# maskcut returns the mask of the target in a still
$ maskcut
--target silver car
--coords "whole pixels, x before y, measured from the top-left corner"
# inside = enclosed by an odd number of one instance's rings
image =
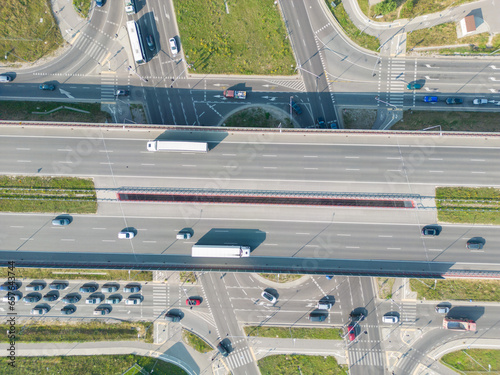
[[[88,297],[86,300],[86,304],[100,304],[102,301],[101,297]]]
[[[441,306],[436,306],[435,311],[437,312],[435,313],[443,314],[447,314],[450,310],[450,308],[449,307]]]
[[[63,226],[68,225],[70,224],[70,220],[66,218],[57,218],[52,220],[52,225],[57,226]]]

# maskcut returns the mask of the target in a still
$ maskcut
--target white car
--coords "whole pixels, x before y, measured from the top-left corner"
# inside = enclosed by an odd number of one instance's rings
[[[174,38],[170,38],[169,41],[170,49],[173,56],[177,55],[178,51],[178,49],[176,41]]]
[[[383,323],[389,323],[393,324],[394,323],[398,323],[399,319],[398,316],[386,315],[382,318]]]
[[[131,295],[125,302],[126,305],[134,305],[141,304],[142,302],[142,297],[138,296],[136,297],[132,297]]]
[[[88,297],[86,300],[86,304],[100,304],[102,301],[101,297]]]
[[[270,302],[274,304],[277,300],[275,296],[265,291],[263,291],[261,295],[263,298]]]
[[[122,231],[118,233],[118,238],[121,239],[131,239],[135,237],[135,233],[130,231]]]
[[[479,99],[477,98],[473,100],[473,104],[476,105],[480,105],[489,103],[487,99]]]
[[[449,307],[443,306],[436,306],[435,311],[440,314],[446,314],[450,311]]]
[[[181,231],[176,235],[176,239],[190,239],[191,237],[191,233],[183,231]]]

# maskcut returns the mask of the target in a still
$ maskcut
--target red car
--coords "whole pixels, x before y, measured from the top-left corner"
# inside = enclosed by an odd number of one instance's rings
[[[348,333],[349,341],[354,341],[356,337],[356,333],[355,326],[353,325],[349,325],[348,328]]]
[[[201,300],[199,298],[191,297],[186,300],[186,305],[199,305],[201,304]]]

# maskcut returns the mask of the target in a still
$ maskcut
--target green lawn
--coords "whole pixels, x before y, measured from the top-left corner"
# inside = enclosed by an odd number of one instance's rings
[[[50,0],[2,0],[0,10],[0,30],[1,28],[0,48],[2,59],[5,63],[22,62],[33,62],[43,57],[48,55],[62,45],[63,41],[60,31],[55,21],[50,5]],[[7,55],[7,60],[4,60],[4,55]]]
[[[342,340],[342,330],[335,328],[300,328],[278,327],[267,326],[263,327],[255,326],[244,326],[245,335],[259,337],[280,338],[312,339],[337,340]]]
[[[77,279],[86,280],[103,280],[126,281],[130,280],[137,281],[152,281],[152,271],[147,271],[109,270],[104,269],[100,270],[84,269],[58,269],[36,268],[16,268],[12,271],[17,279],[25,278],[30,279],[50,279],[73,280]],[[5,267],[0,268],[0,278],[7,278],[9,269]]]
[[[90,7],[92,3],[95,3],[95,0],[73,0],[73,6],[76,11],[80,14],[82,18],[87,18],[89,13]],[[109,0],[106,2],[110,2],[114,0]]]
[[[349,38],[358,45],[365,48],[373,51],[377,51],[380,46],[379,40],[377,38],[362,32],[354,25],[345,11],[341,0],[335,0],[333,1],[336,5],[334,8],[331,4],[332,2],[331,0],[325,0],[329,8]]]
[[[213,350],[213,348],[209,345],[202,339],[196,335],[187,330],[183,329],[182,334],[183,340],[197,351],[201,353],[206,353]]]
[[[438,210],[438,220],[442,222],[482,224],[500,224],[500,189],[490,188],[443,187],[436,188],[436,203]]]
[[[278,128],[281,123],[281,128],[289,128],[293,127],[287,115],[283,116],[283,119],[276,118],[268,112],[261,108],[254,108],[244,109],[232,115],[224,122],[223,126],[230,127],[247,127],[270,128]]]
[[[348,375],[348,367],[339,365],[333,356],[317,356],[295,355],[274,355],[272,356],[268,356],[258,361],[259,368],[262,375],[344,375]]]
[[[95,213],[97,209],[97,201],[93,181],[89,179],[66,177],[62,177],[0,176],[0,211],[9,212],[42,212],[65,213]]]
[[[190,69],[193,73],[254,75],[258,74],[273,75],[288,75],[295,74],[296,64],[279,9],[274,4],[274,0],[243,0],[227,2],[229,13],[227,12],[224,0],[201,1],[197,0],[174,0],[174,5],[182,46],[187,62],[194,66]]]
[[[377,278],[376,278],[378,289],[379,298],[383,299],[387,299],[392,297],[392,291],[395,280],[394,278],[387,278],[379,277]]]
[[[457,279],[441,280],[419,279],[410,279],[410,284],[411,290],[416,291],[418,295],[418,299],[434,300],[438,301],[445,300],[460,300],[487,301],[496,302],[500,300],[500,280],[473,280]]]
[[[61,322],[53,322],[49,324],[28,322],[27,324],[22,324],[18,322],[16,326],[16,342],[35,343],[46,342],[75,342],[98,341],[142,341],[150,343],[153,342],[152,337],[153,326],[151,322],[125,322],[109,324],[99,321],[92,321],[88,322],[71,323]],[[8,335],[0,335],[0,342],[8,342]],[[4,333],[7,329],[8,325],[2,324],[0,328]]]
[[[0,118],[18,121],[43,121],[66,122],[99,123],[110,122],[112,117],[109,113],[101,111],[101,105],[97,103],[66,103],[29,101],[25,102],[21,101],[0,101]],[[54,112],[47,114],[48,112],[61,107],[65,107],[83,110],[90,113],[80,112],[65,108],[62,108]]]
[[[441,358],[441,362],[460,373],[464,373],[468,375],[491,374],[497,374],[500,369],[500,350],[480,349],[468,349],[466,350],[458,351],[447,354]],[[490,372],[489,364],[492,372]]]
[[[391,130],[421,130],[428,127],[439,125],[443,131],[479,132],[496,132],[500,131],[500,124],[498,120],[499,116],[497,112],[477,112],[443,111],[423,111],[409,110],[404,112],[403,117],[403,121],[400,121],[391,127]],[[447,99],[443,96],[438,98],[441,100]],[[437,127],[434,131],[440,131]]]
[[[186,375],[185,371],[174,365],[154,358],[132,355],[100,356],[71,356],[49,357],[16,357],[16,367],[12,368],[7,364],[9,360],[4,357],[0,357],[0,374],[15,375],[51,374],[66,375],[75,375],[79,374],[92,375],[118,375],[123,374],[129,369],[136,364],[144,373],[156,375]],[[133,372],[126,372],[127,375],[135,374]]]

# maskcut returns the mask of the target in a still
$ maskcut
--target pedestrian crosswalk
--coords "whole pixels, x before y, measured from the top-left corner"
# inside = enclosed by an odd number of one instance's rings
[[[291,80],[274,80],[272,79],[267,81],[271,83],[271,84],[276,85],[277,85],[301,92],[305,92],[306,90],[305,84],[304,84],[303,80],[299,79],[295,80],[289,79]]]
[[[225,358],[227,365],[228,366],[230,370],[232,370],[245,365],[252,362],[253,360],[250,352],[248,348],[243,348],[245,349],[236,350],[232,352],[231,352],[229,356]]]
[[[348,353],[349,357],[349,367],[356,366],[384,366],[383,352],[379,350],[373,350],[353,349],[349,349]]]
[[[403,325],[412,325],[415,323],[417,314],[416,311],[416,302],[414,301],[404,301],[403,303],[402,301],[401,321]]]
[[[167,285],[165,284],[153,284],[153,316],[158,316],[164,312],[167,306],[167,289],[166,291]]]
[[[81,33],[74,43],[72,47],[79,49],[84,55],[89,57],[96,61],[99,65],[109,53],[105,46],[94,39],[85,33]]]
[[[389,76],[387,82],[387,91],[389,95],[388,102],[397,107],[402,107],[403,105],[404,95],[406,83],[405,80],[405,61],[403,60],[391,59],[389,63]]]

